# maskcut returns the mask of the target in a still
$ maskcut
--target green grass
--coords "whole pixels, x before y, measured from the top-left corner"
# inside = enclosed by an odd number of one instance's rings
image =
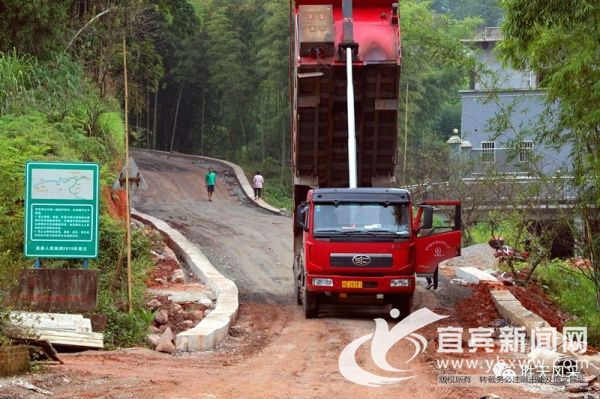
[[[590,345],[600,346],[600,313],[596,310],[594,286],[591,281],[583,276],[580,272],[572,269],[565,261],[558,260],[554,260],[546,264],[540,265],[536,271],[536,275],[540,280],[544,289],[553,301],[564,311],[573,316],[573,319],[567,324],[575,326],[584,326],[588,328],[588,341]]]

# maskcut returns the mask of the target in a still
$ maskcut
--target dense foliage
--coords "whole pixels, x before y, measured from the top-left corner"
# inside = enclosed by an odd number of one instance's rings
[[[600,31],[600,8],[597,1],[559,0],[506,0],[502,3],[508,15],[502,29],[506,38],[499,45],[506,61],[519,68],[540,71],[543,77],[542,84],[546,88],[548,108],[552,110],[557,123],[553,126],[547,126],[536,133],[540,142],[557,147],[570,145],[570,169],[574,179],[573,189],[577,198],[574,213],[579,222],[574,221],[573,215],[565,215],[566,221],[570,224],[578,246],[579,253],[590,261],[582,263],[579,271],[592,282],[595,288],[597,309],[600,313],[600,210]]]
[[[123,126],[117,103],[101,97],[95,86],[85,77],[81,68],[67,57],[56,55],[43,62],[32,56],[20,56],[14,51],[8,54],[0,54],[1,83],[0,88],[0,228],[0,314],[4,298],[15,282],[20,269],[31,266],[32,260],[23,258],[23,233],[24,171],[26,161],[35,160],[96,162],[102,165],[101,180],[104,185],[111,183],[114,178],[118,160],[123,156]],[[135,298],[136,313],[129,315],[123,305],[123,297],[127,295],[125,271],[117,266],[119,257],[123,258],[124,224],[104,215],[101,225],[100,258],[91,262],[91,267],[101,270],[99,310],[108,316],[107,344],[129,344],[140,342],[146,330],[147,318],[142,312],[143,294],[138,287],[144,287],[143,278],[150,264],[148,243],[136,235],[134,241],[135,254],[133,266],[137,290]],[[77,261],[45,261],[45,267],[80,267]]]

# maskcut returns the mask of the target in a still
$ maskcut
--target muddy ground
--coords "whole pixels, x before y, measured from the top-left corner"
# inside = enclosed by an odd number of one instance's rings
[[[241,302],[240,317],[221,346],[213,352],[191,354],[165,355],[145,349],[136,349],[63,355],[64,365],[51,367],[47,372],[30,377],[29,381],[52,392],[51,397],[17,388],[0,388],[0,398],[211,398],[479,398],[491,392],[506,398],[567,397],[533,393],[517,387],[437,383],[440,374],[451,374],[436,369],[436,329],[432,327],[420,332],[430,341],[427,351],[410,363],[410,371],[415,377],[400,384],[376,388],[369,388],[349,382],[338,372],[338,358],[343,348],[352,340],[374,331],[373,318],[386,316],[384,308],[329,309],[317,320],[305,320],[300,308],[292,302],[292,234],[291,218],[271,214],[255,206],[243,195],[233,176],[218,166],[175,156],[161,156],[135,150],[134,157],[150,187],[146,192],[137,192],[134,206],[141,211],[166,220],[199,246],[218,269],[238,284]],[[442,325],[471,327],[473,320],[465,320],[464,313],[472,311],[455,305],[470,296],[470,288],[453,286],[442,275],[440,291],[434,292],[419,288],[415,300],[415,310],[424,306],[439,313],[449,315]],[[207,202],[203,181],[207,166],[217,167],[219,174],[214,202]],[[400,342],[388,354],[389,363],[400,366],[412,353],[412,348]],[[364,368],[377,373],[366,347],[358,350],[357,362]],[[493,323],[495,316],[486,309],[486,322]],[[461,358],[481,356],[477,354],[462,354]],[[470,301],[469,306],[478,307],[478,301]]]

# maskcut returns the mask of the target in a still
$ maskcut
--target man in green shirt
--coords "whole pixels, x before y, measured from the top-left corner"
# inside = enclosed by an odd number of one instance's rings
[[[212,197],[214,192],[216,181],[216,171],[215,171],[210,167],[209,166],[207,174],[205,176],[205,182],[208,194],[208,197],[209,201],[212,201]]]

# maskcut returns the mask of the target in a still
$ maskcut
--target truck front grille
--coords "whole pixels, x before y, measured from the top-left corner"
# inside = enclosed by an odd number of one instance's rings
[[[351,267],[370,268],[391,267],[393,264],[393,258],[392,254],[360,254],[352,253],[354,254],[340,253],[332,253],[330,256],[330,267]]]

